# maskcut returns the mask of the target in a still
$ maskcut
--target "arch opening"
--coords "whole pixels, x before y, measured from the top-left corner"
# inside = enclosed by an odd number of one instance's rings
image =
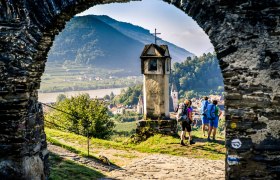
[[[81,28],[84,24],[81,25],[77,24],[73,25],[75,24],[72,22],[71,22],[73,19],[69,22],[71,23],[67,24],[65,28],[59,36],[65,32],[63,31],[67,31],[67,35],[62,35],[62,37],[55,38],[61,42],[61,39],[68,39],[68,35],[75,36],[74,34],[69,34],[71,33],[69,29],[73,29],[73,27],[77,28],[78,33],[79,32],[83,32],[84,31],[83,28]],[[216,64],[213,66],[217,66],[217,69],[214,70],[216,70],[220,73],[220,77],[221,75],[220,70],[217,64],[217,63],[218,60],[213,57],[215,57],[214,55],[210,55],[204,54],[204,56],[199,57],[201,58],[195,57],[193,55],[193,61],[195,61],[198,63],[201,61],[210,61],[213,63],[208,62],[208,65],[203,65],[206,66],[214,64]],[[203,136],[198,133],[199,135],[199,137],[197,137],[197,144],[201,143],[203,147],[203,145],[207,146],[206,143],[206,138],[200,137]],[[81,38],[79,38],[79,41],[82,41],[83,36],[86,36],[88,40],[90,37],[87,35],[91,33],[92,32],[87,32],[83,33],[85,34],[81,33]],[[176,62],[177,60],[178,65],[183,65],[183,63],[186,59],[187,61],[187,54],[180,62],[179,59],[175,59]],[[219,137],[219,140],[217,144],[224,144],[224,138]],[[109,17],[103,17],[97,16],[99,17],[91,17],[92,18],[106,18],[107,20],[106,22],[110,21],[114,21],[112,19],[108,20],[108,18]],[[138,51],[137,55],[136,56],[138,56],[144,47],[144,44],[143,44]],[[110,36],[108,30],[104,30],[104,34],[106,34],[106,37]],[[149,32],[150,38],[150,39],[148,43],[153,43],[153,37],[152,37]],[[196,118],[200,123],[200,119],[199,112],[197,112]],[[87,18],[87,23],[90,22],[89,17],[90,19],[90,15],[86,17],[83,18]],[[67,46],[66,50],[72,51],[72,48]],[[203,95],[199,93],[199,95],[193,95],[198,98],[202,96]],[[134,60],[136,63],[140,57],[135,57]],[[82,21],[81,18],[83,17],[75,17],[73,18],[80,19],[80,21]],[[181,92],[181,97],[185,96],[185,93]],[[54,46],[56,46],[59,44],[54,41]],[[203,94],[204,95],[209,94],[210,91],[208,89],[207,93]],[[196,110],[198,111],[200,110],[198,110],[200,107],[197,108],[198,104],[196,104]],[[159,44],[165,44],[161,41],[158,41]],[[190,88],[182,88],[180,87],[180,89],[186,89],[190,90]],[[140,70],[140,66],[138,63],[137,68]],[[56,51],[55,50],[51,50],[52,54]],[[111,67],[112,66],[114,67],[116,66],[109,63]],[[98,34],[97,30],[95,29],[94,31]],[[81,45],[78,45],[79,48],[82,48]],[[220,148],[223,148],[222,145],[219,145]],[[179,82],[176,82],[179,86],[178,87],[182,85],[179,85]],[[131,46],[128,48],[132,49],[133,47]],[[171,51],[171,55],[173,58],[173,54]],[[193,68],[191,72],[195,72]],[[198,129],[198,127],[194,127],[194,129]],[[200,70],[201,72],[206,71],[204,70]],[[167,19],[166,21],[166,25],[168,23]],[[189,81],[191,80],[188,80],[187,84],[189,84]],[[95,24],[94,25],[99,26],[98,22],[97,25]],[[62,54],[68,54],[66,53],[59,53]],[[102,39],[99,39],[99,41],[102,41]],[[67,40],[68,42],[70,41],[71,43],[71,40]],[[202,65],[199,65],[200,69]],[[184,17],[187,15],[183,14]],[[94,23],[96,23],[96,21],[92,22]],[[118,24],[117,26],[122,26]],[[173,79],[177,78],[179,77],[175,77]],[[179,137],[177,141],[179,142]],[[54,60],[55,59],[51,60],[53,62]],[[205,48],[203,49],[207,49],[209,48]],[[182,70],[183,72],[183,68],[181,68]],[[205,79],[208,77],[204,77]],[[201,131],[195,130],[199,132]],[[224,156],[222,159],[224,160]],[[112,25],[113,23],[109,24]],[[77,21],[74,22],[77,23]],[[92,29],[94,29],[93,26]],[[65,73],[64,71],[63,75]],[[138,76],[140,74],[139,72]],[[181,79],[183,77],[182,75]],[[222,77],[219,78],[222,79]],[[195,82],[195,80],[192,81]],[[191,98],[193,96],[192,94]],[[221,153],[220,150],[219,153]],[[64,44],[66,43],[61,43]],[[55,48],[58,49],[60,48]],[[186,65],[185,68],[187,67]],[[182,73],[183,74],[186,72]],[[142,82],[142,77],[141,80]],[[191,79],[193,78],[188,78]],[[195,102],[198,103],[200,102]],[[149,0],[148,2],[150,2]],[[122,4],[121,6],[123,6]],[[115,21],[114,23],[116,23]],[[87,28],[86,26],[85,28]],[[112,46],[111,44],[110,46]],[[127,49],[126,47],[125,49]],[[206,57],[207,55],[207,59]],[[216,62],[214,62],[215,60]],[[57,66],[56,64],[55,66]],[[198,74],[197,72],[196,74]],[[220,81],[222,81],[221,79]],[[221,82],[220,84],[222,84]],[[198,84],[197,86],[199,86]],[[181,99],[183,99],[182,97]],[[197,101],[199,101],[198,99]],[[198,136],[197,134],[196,136]],[[221,162],[220,164],[222,164]],[[118,51],[119,53],[119,50]],[[50,58],[50,55],[49,56]],[[48,61],[49,63],[49,60]],[[177,69],[178,71],[178,68]],[[190,96],[189,97],[190,99]],[[200,126],[199,127],[200,129]],[[203,142],[200,142],[201,141]],[[179,143],[178,144],[179,146]],[[218,157],[218,154],[217,155]]]
[[[279,154],[279,121],[280,117],[279,112],[279,55],[278,51],[279,43],[279,14],[275,8],[280,6],[278,1],[258,1],[250,3],[238,2],[214,2],[206,1],[194,2],[170,1],[166,0],[185,12],[195,19],[200,26],[208,35],[216,50],[225,83],[226,123],[227,128],[226,135],[227,159],[226,178],[245,178],[252,177],[273,179],[279,177],[279,163],[275,154]],[[56,33],[63,29],[64,24],[74,15],[98,3],[94,1],[85,2],[77,0],[68,2],[55,3],[51,1],[44,2],[38,1],[32,2],[26,1],[21,3],[1,2],[3,10],[1,18],[2,32],[0,40],[2,45],[1,52],[1,98],[5,100],[1,104],[1,115],[3,131],[0,154],[7,158],[3,158],[4,164],[0,175],[6,177],[10,171],[8,167],[21,167],[21,163],[37,162],[41,168],[41,173],[37,174],[33,166],[23,169],[17,169],[9,175],[17,178],[19,174],[24,178],[43,176],[49,171],[43,167],[46,159],[46,143],[43,130],[42,112],[37,100],[37,90],[40,84],[40,78],[43,72],[47,54]],[[117,1],[100,1],[100,3],[118,2]],[[10,152],[11,156],[7,157],[6,152]],[[28,158],[21,156],[28,153]],[[19,158],[23,161],[14,160]],[[236,141],[239,145],[235,146]]]

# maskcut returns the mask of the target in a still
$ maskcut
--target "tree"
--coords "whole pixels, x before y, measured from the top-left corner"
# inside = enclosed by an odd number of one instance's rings
[[[65,94],[59,94],[56,99],[56,103],[58,103],[66,99],[67,98]]]
[[[192,58],[188,57],[184,62],[180,63],[174,63],[171,74],[170,78],[170,82],[174,83],[177,87],[182,96],[186,91],[190,91],[192,90],[197,93],[193,93],[191,94],[187,93],[187,96],[193,96],[198,93],[200,96],[203,94],[208,94],[212,91],[223,91],[222,86],[223,88],[223,79],[218,62],[218,60],[215,54],[207,53],[209,54],[203,54],[203,56],[198,57],[196,56]]]
[[[113,92],[111,92],[109,98],[110,96],[110,100],[113,100],[115,96]]]
[[[105,95],[104,98],[106,100],[110,100],[110,96],[109,95]]]
[[[52,123],[52,127],[62,130],[76,133],[77,134],[91,137],[100,138],[105,139],[103,138],[108,138],[111,134],[114,127],[114,122],[109,118],[108,111],[105,105],[101,102],[95,99],[91,100],[88,94],[82,94],[75,97],[67,98],[63,101],[61,101],[54,107],[59,110],[52,111],[46,115],[46,121]]]
[[[119,103],[126,105],[136,105],[138,102],[139,96],[142,95],[143,87],[143,85],[137,85],[130,87],[123,91],[122,91],[120,95],[115,97],[114,100],[114,102]]]
[[[195,97],[196,94],[195,93],[192,89],[191,91],[188,91],[185,93],[185,97],[188,99],[193,99],[191,98]]]

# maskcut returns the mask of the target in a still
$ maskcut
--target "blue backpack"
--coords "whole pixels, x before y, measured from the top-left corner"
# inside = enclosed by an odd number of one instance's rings
[[[215,114],[216,106],[213,104],[208,104],[207,106],[206,115],[207,119],[212,120],[214,120],[216,116]]]
[[[207,100],[203,100],[205,101],[202,101],[201,111],[201,115],[206,116],[207,108],[208,104],[209,104]]]

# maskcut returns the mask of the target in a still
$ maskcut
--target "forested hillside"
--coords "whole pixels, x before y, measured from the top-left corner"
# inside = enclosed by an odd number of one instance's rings
[[[139,97],[139,96],[143,94],[142,91],[143,91],[143,87],[141,83],[140,85],[133,86],[128,88],[127,90],[123,90],[120,95],[115,97],[114,100],[115,103],[120,103],[126,105],[136,105],[138,103]]]
[[[175,83],[179,91],[181,96],[185,96],[187,92],[185,91],[190,91],[196,95],[206,95],[212,93],[219,93],[223,92],[223,80],[221,72],[216,55],[209,53],[207,55],[205,54],[199,57],[187,58],[184,62],[180,63],[175,63],[173,66],[171,75],[170,82]]]
[[[113,28],[109,25],[97,19],[93,16],[84,16],[82,17],[76,17],[72,19],[69,23],[67,23],[66,27],[56,38],[53,46],[49,53],[48,61],[54,61],[63,62],[67,60],[74,61],[78,64],[83,64],[94,65],[95,67],[117,69],[115,68],[130,70],[124,67],[129,67],[132,72],[140,72],[140,63],[139,56],[141,52],[139,49],[143,48],[143,44],[121,33],[117,30]]]
[[[128,87],[123,81],[129,81],[129,86],[131,86],[131,80],[135,85],[140,83],[135,80],[124,79],[121,83],[117,82],[122,78],[130,76],[140,76],[140,61],[139,57],[145,44],[154,43],[154,38],[149,31],[141,27],[127,23],[117,21],[107,16],[101,16],[90,15],[75,17],[68,22],[64,30],[57,36],[51,49],[48,55],[48,61],[45,74],[42,78],[42,87],[44,92],[57,91],[62,90],[97,89],[102,86],[103,88],[120,87]],[[189,52],[166,41],[159,40],[159,43],[168,45],[172,59],[173,65],[173,69],[170,82],[175,83],[180,91],[181,97],[186,95],[186,90],[188,94],[196,95],[207,94],[211,92],[219,92],[223,91],[223,85],[222,78],[218,64],[218,61],[215,55],[209,54],[198,57]],[[127,104],[134,103],[139,99],[132,96],[125,98],[119,98],[121,102]],[[131,92],[125,92],[130,94],[133,90]]]
[[[154,43],[154,37],[149,31],[141,27],[126,23],[117,21],[107,16],[101,16],[89,15],[87,16],[80,16],[72,18],[66,25],[64,30],[60,34],[56,36],[54,43],[48,55],[48,63],[56,62],[59,63],[69,62],[70,61],[78,64],[93,65],[94,67],[112,69],[121,69],[127,72],[126,74],[136,75],[140,75],[140,61],[139,57],[146,43],[147,44]],[[175,46],[175,45],[165,41],[158,42],[163,43],[168,45],[170,50],[173,62],[178,62],[184,60],[187,56],[192,56],[194,55],[182,48]]]
[[[217,58],[215,54],[208,53],[200,57],[187,58],[184,62],[180,63],[174,63],[172,68],[172,72],[170,78],[170,86],[173,82],[177,87],[179,91],[180,98],[185,98],[200,97],[204,95],[215,94],[220,94],[224,91],[224,87],[222,75],[220,69]],[[142,86],[138,85],[127,89],[127,90],[122,92],[121,95],[116,97],[117,102],[127,104],[125,105],[137,104],[139,95],[142,90]]]

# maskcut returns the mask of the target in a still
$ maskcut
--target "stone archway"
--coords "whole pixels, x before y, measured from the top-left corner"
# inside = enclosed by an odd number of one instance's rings
[[[227,149],[226,160],[226,179],[249,179],[253,178],[276,179],[280,177],[280,163],[279,159],[280,151],[280,53],[279,49],[280,35],[280,0],[233,1],[221,0],[214,1],[206,0],[163,0],[173,4],[193,18],[208,35],[217,53],[224,80],[226,94],[225,98],[226,112],[226,145]],[[59,1],[49,0],[10,0],[0,2],[0,103],[0,177],[11,179],[44,179],[49,173],[47,160],[48,156],[43,120],[42,109],[38,104],[37,91],[40,85],[40,78],[44,70],[47,55],[56,34],[63,29],[66,22],[76,14],[94,5],[115,2],[126,2],[130,0],[63,0]]]

